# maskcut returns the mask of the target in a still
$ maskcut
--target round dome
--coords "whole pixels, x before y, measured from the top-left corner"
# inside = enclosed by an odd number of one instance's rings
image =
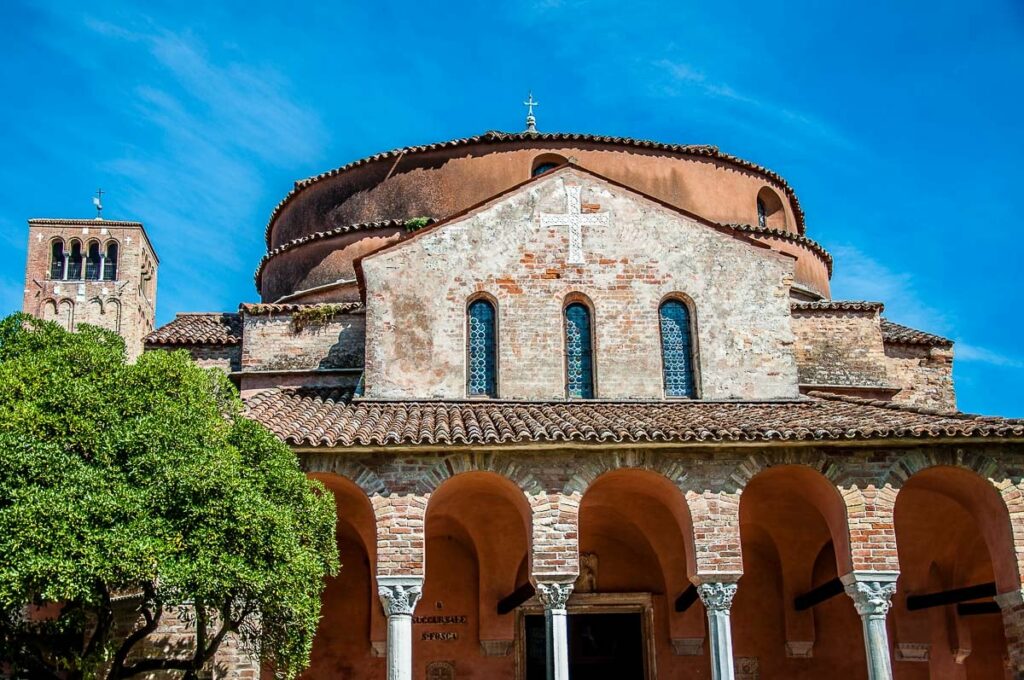
[[[266,230],[268,250],[256,273],[256,284],[264,301],[301,297],[305,302],[356,298],[353,260],[405,235],[428,220],[440,220],[459,213],[568,160],[664,202],[743,232],[797,258],[795,283],[813,294],[828,296],[831,259],[820,246],[806,238],[803,215],[794,192],[781,177],[767,169],[723,153],[713,146],[673,145],[629,139],[570,134],[490,132],[480,136],[380,153],[297,183],[294,188],[274,210]]]

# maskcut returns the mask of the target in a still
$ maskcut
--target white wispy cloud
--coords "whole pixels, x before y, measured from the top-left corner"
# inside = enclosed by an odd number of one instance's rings
[[[653,64],[668,76],[660,85],[662,92],[669,96],[680,96],[692,91],[721,101],[732,106],[734,110],[719,108],[716,114],[733,116],[731,123],[740,128],[765,133],[763,126],[754,121],[770,121],[770,128],[775,128],[776,132],[783,128],[795,134],[802,139],[811,138],[820,143],[826,143],[850,152],[860,150],[857,144],[836,127],[816,117],[799,111],[766,98],[742,91],[724,81],[710,77],[701,69],[691,64],[662,58]]]
[[[297,101],[287,78],[266,63],[239,60],[233,50],[211,51],[210,45],[188,28],[162,26],[147,15],[107,12],[102,18],[92,15],[55,17],[90,45],[78,63],[103,86],[109,100],[118,102],[118,115],[129,112],[129,124],[144,131],[145,147],[124,143],[100,166],[118,179],[118,193],[111,202],[120,216],[144,219],[155,235],[161,260],[161,311],[223,306],[229,290],[247,277],[255,265],[266,208],[259,200],[266,194],[263,179],[267,169],[303,164],[325,147],[327,132],[315,110]],[[131,64],[115,79],[106,78],[96,54],[104,50]],[[75,58],[78,51],[68,47],[66,53]]]
[[[999,367],[1018,369],[1024,369],[1024,358],[1007,355],[961,341],[955,344],[955,356],[958,361],[975,362],[988,364]]]
[[[885,315],[893,321],[923,330],[955,338],[955,357],[958,362],[973,362],[1014,369],[1024,368],[1024,357],[1005,354],[970,342],[961,334],[953,334],[958,330],[956,321],[926,302],[920,293],[913,276],[906,272],[897,272],[853,246],[843,245],[830,249],[841,266],[837,268],[831,283],[833,298],[878,301],[885,303]]]
[[[948,333],[952,327],[952,320],[936,308],[926,303],[911,273],[896,271],[852,245],[841,245],[831,248],[832,255],[841,266],[837,266],[831,284],[833,298],[878,301],[885,303],[887,316],[900,323],[936,333]]]

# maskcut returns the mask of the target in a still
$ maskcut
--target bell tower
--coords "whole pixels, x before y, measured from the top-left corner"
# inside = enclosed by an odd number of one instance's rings
[[[30,219],[23,307],[24,312],[48,320],[56,321],[71,331],[84,322],[118,332],[125,340],[129,361],[142,353],[144,337],[154,329],[158,259],[141,222],[105,220],[98,216],[94,219]]]

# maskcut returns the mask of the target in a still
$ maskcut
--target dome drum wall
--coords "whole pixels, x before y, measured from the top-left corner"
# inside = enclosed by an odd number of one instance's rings
[[[739,162],[712,155],[709,147],[695,147],[692,152],[647,148],[621,141],[513,138],[509,140],[451,144],[438,148],[381,154],[327,174],[297,183],[296,189],[277,209],[268,228],[268,244],[275,249],[296,239],[358,223],[426,217],[445,219],[528,180],[540,160],[560,157],[678,207],[720,223],[758,224],[758,196],[770,192],[779,197],[782,208],[770,226],[797,235],[803,231],[802,216],[790,189],[766,171],[760,172]],[[295,252],[270,258],[260,272],[261,297],[266,301],[352,275],[352,259],[381,245],[378,232],[364,231],[359,237],[371,237],[375,243],[371,248],[346,249],[337,255],[324,253],[324,243],[338,243],[332,240],[296,246]],[[828,296],[828,265],[819,254],[797,245],[770,238],[771,245],[800,257],[796,282]],[[315,253],[298,255],[304,249]]]
[[[406,233],[404,228],[399,226],[386,226],[356,230],[310,241],[285,250],[269,258],[262,267],[259,274],[262,301],[273,302],[292,294],[331,284],[341,280],[355,281],[355,274],[353,264],[356,259],[401,239]],[[354,284],[316,301],[347,301],[360,299],[358,291]],[[315,301],[304,297],[302,301],[311,302]]]

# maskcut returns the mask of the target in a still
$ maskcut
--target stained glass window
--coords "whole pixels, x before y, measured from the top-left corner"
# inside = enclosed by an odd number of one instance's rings
[[[689,310],[685,304],[677,300],[668,300],[662,304],[659,311],[661,334],[665,395],[669,397],[682,397],[691,398],[695,397],[695,385],[693,364],[692,340]]]
[[[71,251],[68,258],[67,273],[66,278],[70,280],[78,280],[82,278],[82,266],[83,262],[82,247],[80,241],[73,241],[71,245]]]
[[[495,308],[489,301],[481,299],[470,303],[468,312],[468,396],[482,396],[497,397],[496,372],[497,350],[495,316]]]
[[[63,241],[58,239],[53,242],[52,246],[51,259],[50,278],[56,280],[61,280],[64,276],[64,263],[65,257]]]
[[[558,164],[553,162],[548,162],[538,165],[533,171],[531,175],[535,177],[545,173],[559,166]]]
[[[116,280],[117,276],[118,254],[118,245],[115,241],[108,244],[104,261],[104,265],[103,280]]]
[[[572,303],[565,308],[565,333],[567,372],[566,387],[568,397],[590,399],[594,397],[592,341],[590,315],[589,310],[583,303]]]

